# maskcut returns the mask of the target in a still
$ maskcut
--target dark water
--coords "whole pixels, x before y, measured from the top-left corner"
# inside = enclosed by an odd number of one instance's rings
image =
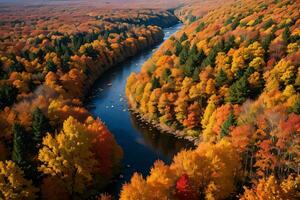
[[[123,166],[120,177],[117,178],[113,183],[109,185],[108,191],[117,196],[123,183],[128,182],[134,172],[141,172],[144,176],[148,175],[149,171],[155,160],[159,159],[169,163],[174,155],[180,150],[184,148],[191,148],[192,144],[185,140],[181,140],[167,134],[162,134],[154,128],[142,122],[133,114],[129,111],[125,96],[125,88],[127,77],[133,72],[139,72],[142,65],[160,45],[157,45],[124,62],[104,73],[94,86],[87,105],[91,107],[90,112],[95,116],[99,116],[109,129],[114,135],[119,145],[123,148],[124,152]],[[178,24],[172,27],[164,29],[165,35],[164,40],[168,39],[170,35],[174,33],[182,27],[182,24]]]

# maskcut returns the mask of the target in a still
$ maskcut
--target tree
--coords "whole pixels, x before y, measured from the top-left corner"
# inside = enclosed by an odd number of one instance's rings
[[[249,94],[248,83],[247,77],[244,74],[239,80],[232,84],[229,90],[229,96],[228,101],[234,104],[240,104],[244,102],[247,98]]]
[[[185,64],[189,56],[189,46],[187,45],[185,45],[179,55],[180,59],[180,63],[181,65]]]
[[[176,40],[175,43],[175,52],[174,52],[176,56],[180,56],[179,55],[182,50],[182,48],[183,48],[181,43]]]
[[[221,127],[221,138],[222,138],[228,135],[229,133],[230,127],[234,126],[235,125],[236,125],[235,117],[232,111],[231,111],[229,115],[227,120],[225,121]]]
[[[5,84],[1,86],[0,87],[0,109],[3,109],[4,107],[12,105],[15,101],[18,94],[18,89],[11,85]]]
[[[299,175],[295,177],[291,176],[281,182],[281,183],[277,180],[273,174],[269,178],[265,179],[260,179],[257,185],[255,186],[251,189],[249,189],[245,187],[245,191],[240,200],[247,200],[262,199],[266,200],[279,199],[299,199],[299,189],[300,179]]]
[[[49,134],[43,139],[43,147],[40,149],[38,157],[39,161],[43,164],[38,169],[46,175],[49,175],[59,180],[64,182],[63,186],[64,185],[72,198],[83,193],[88,186],[92,183],[93,176],[97,163],[97,162],[94,158],[90,148],[90,139],[83,126],[76,120],[72,117],[69,117],[63,124],[63,128],[61,132],[54,137]]]
[[[203,30],[205,26],[205,24],[206,23],[202,22],[197,26],[196,31],[197,32],[199,32]]]
[[[86,55],[90,57],[94,60],[96,60],[98,56],[99,53],[98,53],[90,44],[85,50]]]
[[[296,101],[290,110],[290,111],[295,113],[296,114],[300,115],[300,97],[298,97]]]
[[[56,72],[57,71],[57,67],[55,63],[51,60],[48,60],[46,63],[46,69],[47,71]]]
[[[47,131],[49,131],[50,127],[48,119],[45,116],[41,110],[38,107],[33,111],[32,116],[32,127],[33,139],[32,137],[35,146],[42,143],[42,140],[44,136],[45,136]]]
[[[135,200],[139,199],[144,200],[151,199],[152,196],[151,193],[148,188],[149,188],[146,182],[140,174],[136,173],[135,172],[131,179],[130,183],[124,184],[121,191],[120,196],[120,200]]]
[[[224,85],[228,79],[226,72],[222,69],[221,69],[217,75],[216,78],[216,87],[218,87],[218,88]]]
[[[199,199],[198,194],[195,188],[192,184],[189,178],[186,174],[184,174],[177,180],[176,185],[176,194],[175,196],[180,200],[197,200]]]
[[[188,38],[187,34],[184,32],[180,38],[180,40],[178,41],[182,42],[187,40]]]
[[[10,65],[9,69],[9,73],[16,72],[21,72],[25,70],[24,66],[22,65],[24,64],[22,64],[16,60],[14,58],[14,63]]]
[[[287,28],[286,26],[282,34],[282,38],[285,44],[289,44],[290,38],[291,33],[290,32],[288,25]]]
[[[13,138],[13,145],[12,156],[12,160],[18,165],[22,167],[26,164],[25,156],[26,146],[25,136],[23,131],[23,127],[18,123],[14,123],[13,128],[12,126]]]
[[[161,86],[159,80],[159,78],[153,77],[152,81],[151,79],[152,86],[152,90],[157,89],[155,88],[160,88]]]
[[[36,194],[39,190],[33,186],[31,181],[25,179],[24,177],[24,173],[14,162],[10,161],[2,162],[0,160],[0,198],[14,200],[26,199],[30,200],[35,199],[37,198]]]

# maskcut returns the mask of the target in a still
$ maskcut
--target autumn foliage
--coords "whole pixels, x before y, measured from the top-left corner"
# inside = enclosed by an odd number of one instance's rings
[[[299,1],[248,0],[219,2],[215,1],[190,1],[175,12],[186,24],[184,28],[165,42],[162,46],[143,66],[140,73],[132,73],[127,80],[126,93],[130,107],[141,114],[144,118],[155,123],[168,132],[174,132],[179,136],[195,141],[198,146],[196,150],[183,151],[174,157],[173,161],[168,168],[172,169],[180,163],[188,169],[176,174],[176,179],[172,184],[164,185],[170,189],[159,188],[155,190],[172,191],[169,195],[168,199],[194,199],[194,195],[199,195],[201,199],[224,199],[238,196],[242,199],[299,199],[298,185],[300,148],[299,84],[300,77],[299,64],[300,24]],[[204,157],[197,157],[200,148],[211,149],[216,148],[225,141],[234,151],[235,159],[233,163],[240,163],[239,167],[218,168],[223,172],[211,173],[221,178],[217,181],[209,179],[209,174],[215,164],[223,161],[219,159],[228,154],[224,148],[213,164]],[[123,187],[122,195],[123,199],[131,199],[125,195],[133,183],[129,183]],[[204,10],[198,9],[209,2],[211,6]],[[152,172],[146,179],[146,184],[151,189],[148,179],[153,177]],[[228,174],[227,183],[220,181]],[[228,167],[233,164],[231,163],[222,163]],[[237,169],[236,174],[229,170],[230,169]],[[201,181],[207,184],[202,185],[196,182]]]
[[[86,93],[103,72],[128,58],[157,43],[163,39],[163,33],[161,28],[177,23],[177,18],[168,11],[160,9],[127,9],[114,9],[105,7],[82,5],[78,4],[68,5],[63,4],[55,5],[36,6],[4,5],[3,9],[1,3],[0,20],[0,159],[0,172],[0,199],[85,199],[99,196],[93,191],[98,191],[108,184],[109,180],[118,172],[123,154],[121,147],[116,143],[115,139],[100,119],[94,119],[83,104]],[[101,199],[109,199],[109,196],[102,195]]]

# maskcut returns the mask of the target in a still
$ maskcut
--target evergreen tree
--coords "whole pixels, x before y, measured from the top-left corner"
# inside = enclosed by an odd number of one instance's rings
[[[10,73],[15,72],[21,72],[25,70],[24,66],[22,65],[24,64],[22,64],[16,60],[14,58],[14,63],[9,67],[9,71]]]
[[[182,46],[181,43],[176,40],[175,43],[175,52],[174,52],[176,56],[180,56],[179,55],[182,50]]]
[[[229,99],[228,97],[229,102],[233,103],[234,104],[240,104],[247,100],[249,94],[248,83],[247,77],[244,74],[239,80],[232,84],[229,90]]]
[[[88,46],[86,49],[86,55],[90,57],[94,60],[97,59],[98,55],[98,53],[92,46]]]
[[[188,37],[186,33],[184,32],[180,38],[180,42],[182,42],[188,39]]]
[[[152,81],[151,79],[152,86],[152,90],[157,89],[155,88],[160,88],[161,86],[159,80],[159,78],[153,77]]]
[[[68,52],[66,52],[62,58],[61,67],[62,69],[65,73],[69,71],[70,68],[69,67],[70,55],[69,57]]]
[[[283,42],[284,40],[285,44],[288,44],[289,43],[289,39],[291,34],[289,30],[289,29],[288,25],[287,28],[286,26],[282,34]]]
[[[298,115],[300,115],[300,97],[298,97],[296,101],[292,107],[291,107],[290,111]]]
[[[18,94],[18,89],[11,85],[5,84],[1,86],[0,87],[0,109],[3,109],[4,107],[12,105],[15,101],[16,98]]]
[[[217,73],[216,80],[216,86],[219,88],[225,84],[227,80],[227,75],[222,68],[218,74]]]
[[[233,35],[231,36],[230,36],[228,40],[224,43],[224,51],[227,52],[232,48],[235,46],[235,36]]]
[[[189,46],[187,45],[185,45],[181,52],[179,56],[180,58],[180,63],[181,65],[185,64],[189,56]]]
[[[47,71],[56,72],[57,70],[57,66],[55,64],[52,60],[48,60],[46,64],[46,67]]]
[[[164,70],[162,74],[162,80],[166,82],[169,82],[170,80],[171,70],[168,68],[164,69]]]
[[[201,22],[196,29],[196,32],[199,32],[203,30],[205,26],[205,23],[203,22]]]
[[[32,116],[32,129],[33,137],[32,139],[35,146],[39,144],[41,144],[42,140],[45,135],[49,130],[50,127],[48,119],[45,116],[42,111],[38,108],[37,108],[33,111]]]
[[[18,123],[14,123],[13,128],[12,126],[13,138],[13,145],[12,156],[12,160],[21,167],[25,165],[26,161],[25,160],[25,148],[26,150],[25,143],[26,145],[25,136],[23,131],[23,127]]]
[[[230,130],[229,130],[231,126],[235,126],[236,124],[235,116],[234,116],[233,112],[230,112],[230,113],[226,121],[222,124],[221,129],[221,138],[222,138],[228,135]]]

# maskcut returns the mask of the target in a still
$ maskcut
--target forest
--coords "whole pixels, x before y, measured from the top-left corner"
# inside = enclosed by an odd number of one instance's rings
[[[0,199],[39,199],[160,200],[219,200],[226,199],[257,200],[280,199],[295,200],[300,199],[300,5],[299,0],[189,0],[161,1],[129,0],[126,5],[122,0],[104,1],[91,1],[73,3],[55,2],[40,3],[32,0],[35,4],[24,5],[20,4],[0,3]],[[138,171],[122,187],[118,194],[111,194],[107,188],[112,181],[122,173],[125,154],[121,146],[100,116],[92,114],[86,106],[85,101],[97,80],[104,76],[106,72],[148,49],[164,41],[164,29],[178,24],[179,19],[183,24],[183,28],[166,40],[141,67],[140,71],[131,73],[124,88],[129,109],[143,121],[159,129],[160,134],[169,134],[192,142],[196,147],[179,151],[169,163],[159,160],[155,161],[146,176]]]
[[[170,165],[158,161],[154,163],[149,175],[145,178],[136,173],[128,184],[124,185],[121,194],[121,199],[227,199],[299,199],[300,139],[300,76],[299,59],[300,31],[299,1],[276,1],[272,0],[262,1],[239,0],[226,2],[223,6],[211,5],[211,11],[198,9],[196,1],[179,9],[175,12],[187,25],[178,33],[170,38],[143,66],[140,73],[132,73],[127,81],[126,93],[130,106],[146,120],[157,125],[165,132],[194,141],[197,145],[196,150],[184,150],[177,154]]]
[[[4,7],[0,16],[0,116],[0,199],[84,199],[98,196],[99,188],[103,188],[108,182],[119,170],[123,153],[121,148],[116,142],[114,137],[99,118],[92,116],[84,106],[83,101],[86,94],[96,80],[104,71],[130,57],[162,40],[163,34],[161,28],[177,23],[177,17],[164,10],[153,10],[149,9],[141,10],[121,10],[103,9],[79,6],[49,6],[35,7]]]

